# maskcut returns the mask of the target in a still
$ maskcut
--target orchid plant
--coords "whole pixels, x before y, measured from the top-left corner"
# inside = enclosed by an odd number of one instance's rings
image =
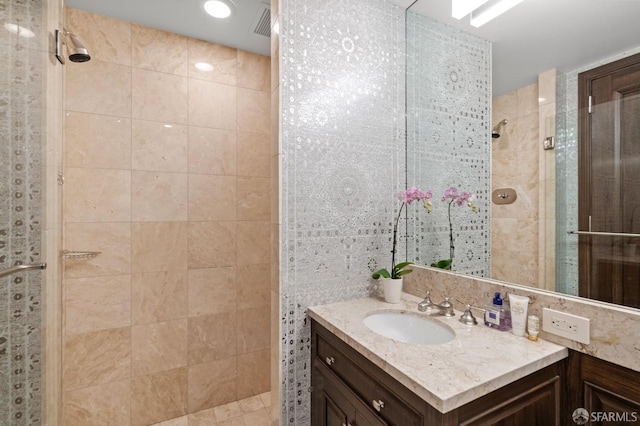
[[[461,207],[465,205],[471,209],[475,213],[479,210],[475,202],[475,195],[468,192],[459,193],[456,187],[449,187],[444,193],[441,199],[441,201],[448,204],[448,219],[449,231],[450,255],[448,259],[444,259],[431,264],[431,266],[447,270],[451,270],[455,251],[452,220],[451,215],[452,206],[456,206]]]
[[[428,191],[424,192],[416,187],[412,187],[404,191],[402,191],[397,194],[397,198],[402,202],[395,221],[393,229],[392,252],[391,270],[390,271],[385,268],[378,270],[372,274],[372,278],[377,279],[381,277],[395,279],[412,272],[410,269],[403,269],[414,263],[407,261],[395,264],[397,248],[397,230],[402,211],[405,205],[409,205],[416,201],[423,201],[423,206],[428,213],[430,213],[432,208],[432,204],[430,200],[432,197],[432,192]]]

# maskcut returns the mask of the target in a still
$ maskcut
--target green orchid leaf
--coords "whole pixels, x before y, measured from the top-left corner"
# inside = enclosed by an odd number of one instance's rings
[[[387,270],[383,268],[373,273],[372,276],[373,279],[378,279],[382,277],[385,278],[391,278],[391,274]]]
[[[444,259],[442,260],[441,260],[436,263],[432,263],[430,267],[435,267],[441,269],[447,270],[451,270],[452,260],[453,259]]]
[[[400,271],[401,270],[407,266],[413,264],[413,262],[410,262],[406,261],[408,262],[403,262],[396,265],[393,269],[394,272]]]
[[[406,270],[400,271],[396,273],[396,277],[400,277],[402,276],[410,273],[414,271],[409,269],[408,269]]]

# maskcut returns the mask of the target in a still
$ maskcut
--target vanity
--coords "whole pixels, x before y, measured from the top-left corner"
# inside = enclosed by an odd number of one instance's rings
[[[431,345],[405,343],[379,335],[364,324],[363,319],[373,313],[390,312],[418,315],[417,305],[421,299],[404,293],[400,304],[390,305],[376,298],[353,300],[308,308],[312,323],[312,425],[358,425],[478,425],[482,424],[527,425],[570,425],[572,412],[591,397],[587,410],[627,410],[640,412],[640,387],[637,373],[617,366],[603,366],[599,360],[544,340],[532,341],[480,325],[470,326],[458,322],[460,312],[454,317],[429,317],[431,321],[442,322],[456,334],[450,342]],[[616,373],[606,380],[609,373]]]
[[[544,341],[533,342],[521,337],[480,326],[468,326],[458,322],[459,312],[453,317],[429,317],[431,321],[441,322],[454,331],[456,337],[448,343],[429,345],[405,343],[382,336],[368,329],[362,320],[373,312],[398,311],[410,315],[419,315],[417,308],[420,299],[403,293],[403,300],[398,305],[391,305],[374,298],[363,299],[309,308],[308,312],[312,320],[312,425],[454,425],[491,424],[503,419],[519,424],[518,419],[534,415],[545,425],[560,424],[564,365],[568,352],[566,348]]]

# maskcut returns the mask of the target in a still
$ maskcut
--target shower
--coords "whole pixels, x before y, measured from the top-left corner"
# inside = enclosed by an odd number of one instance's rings
[[[500,138],[502,129],[507,123],[507,121],[506,119],[502,119],[492,130],[492,138],[496,139],[499,138]]]
[[[55,53],[58,60],[61,64],[65,64],[65,59],[63,49],[63,45],[66,46],[69,61],[80,63],[89,61],[91,58],[86,48],[80,39],[78,35],[68,32],[64,27],[62,31],[58,30],[55,31]]]

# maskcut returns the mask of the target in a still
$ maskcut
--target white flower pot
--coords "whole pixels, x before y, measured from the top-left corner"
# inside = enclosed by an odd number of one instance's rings
[[[403,278],[398,278],[396,279],[384,279],[383,282],[384,298],[385,302],[395,304],[400,303],[403,284]]]

